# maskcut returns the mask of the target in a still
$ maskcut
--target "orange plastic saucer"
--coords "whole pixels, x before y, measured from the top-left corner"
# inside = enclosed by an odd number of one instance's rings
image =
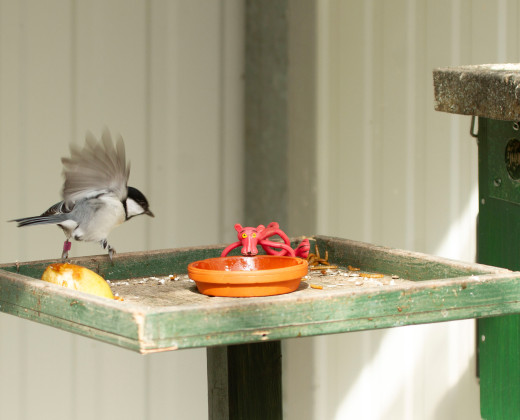
[[[267,296],[288,293],[297,289],[303,276],[308,272],[308,262],[301,258],[283,256],[263,255],[255,256],[235,256],[214,258],[193,262],[188,265],[188,273],[190,278],[195,281],[198,289],[203,294],[213,296],[239,297]]]

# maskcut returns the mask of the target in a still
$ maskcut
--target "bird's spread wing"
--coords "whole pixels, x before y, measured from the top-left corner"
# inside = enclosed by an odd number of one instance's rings
[[[70,204],[68,204],[64,201],[62,201],[55,204],[48,209],[43,213],[39,216],[44,217],[53,215],[58,214],[62,214],[69,213],[74,207],[74,203]]]
[[[127,195],[127,184],[130,168],[126,161],[124,142],[120,136],[114,147],[109,131],[105,129],[99,142],[91,133],[87,134],[85,146],[81,149],[71,144],[71,158],[62,158],[63,172],[65,179],[62,194],[65,202],[68,206],[81,199],[93,197],[105,193],[111,193],[123,201]]]

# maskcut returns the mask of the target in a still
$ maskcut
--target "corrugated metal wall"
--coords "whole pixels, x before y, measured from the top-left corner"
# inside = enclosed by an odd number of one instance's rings
[[[131,183],[146,192],[157,218],[137,218],[114,231],[110,239],[119,252],[229,241],[233,235],[229,227],[242,218],[242,135],[243,5],[241,0],[160,1],[0,0],[0,220],[36,214],[59,199],[61,176],[60,157],[66,153],[69,141],[81,142],[86,130],[99,134],[105,125],[124,136],[132,164]],[[520,13],[519,1],[453,0],[316,0],[317,14],[297,13],[298,19],[310,19],[317,30],[316,103],[317,232],[468,260],[474,260],[476,201],[476,144],[468,135],[469,118],[434,113],[431,70],[437,66],[518,60],[520,39],[516,23]],[[474,374],[474,322],[453,323],[284,341],[284,408],[287,419],[478,419],[478,388]],[[7,419],[203,419],[207,417],[205,350],[189,350],[145,357],[5,315],[0,315],[0,416]],[[12,224],[0,223],[0,261],[58,257],[63,237],[60,231],[46,226],[19,230]],[[73,255],[101,252],[96,245],[73,244]]]
[[[432,69],[441,66],[478,63],[518,61],[520,36],[517,23],[520,10],[518,1],[424,0],[397,0],[331,1],[318,1],[318,232],[470,261],[474,261],[477,202],[477,145],[469,135],[470,118],[434,112]],[[289,364],[294,392],[288,412],[297,413],[290,419],[479,419],[479,388],[475,377],[474,320],[452,323],[322,337],[308,340],[311,347],[302,358]],[[291,340],[287,344],[297,359],[300,342]],[[296,395],[312,391],[313,398],[302,402]],[[306,375],[312,377],[312,383],[301,383]]]
[[[68,142],[82,142],[87,129],[99,136],[104,126],[123,135],[132,165],[130,181],[148,196],[156,218],[137,218],[115,230],[109,239],[119,252],[219,243],[233,239],[232,227],[241,217],[242,191],[242,109],[243,5],[241,1],[76,0],[0,0],[0,212],[0,258],[3,262],[58,257],[64,236],[57,228],[45,226],[22,229],[5,222],[12,218],[38,214],[58,200],[62,181],[60,157],[68,154]],[[207,417],[205,349],[146,357],[9,316],[0,314],[0,419],[126,419],[203,418]],[[73,244],[72,255],[99,254],[103,250],[97,245]]]

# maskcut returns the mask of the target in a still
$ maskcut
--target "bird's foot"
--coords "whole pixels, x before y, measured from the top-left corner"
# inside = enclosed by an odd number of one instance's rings
[[[68,258],[68,254],[71,248],[71,242],[68,240],[67,239],[64,243],[63,247],[62,256],[62,261],[64,261]]]
[[[108,254],[111,262],[113,263],[113,254],[114,256],[116,254],[116,250],[109,245],[108,248]]]
[[[113,264],[113,256],[116,252],[114,248],[109,245],[106,239],[105,239],[101,241],[101,244],[104,249],[107,249],[108,246],[108,255],[110,259],[110,260]]]

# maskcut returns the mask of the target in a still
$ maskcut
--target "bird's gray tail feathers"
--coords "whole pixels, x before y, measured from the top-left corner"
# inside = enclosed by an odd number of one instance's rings
[[[17,222],[17,226],[20,227],[32,225],[47,224],[56,224],[62,222],[67,218],[62,214],[54,214],[56,215],[44,216],[38,216],[22,218],[18,219],[10,220],[10,222]]]

